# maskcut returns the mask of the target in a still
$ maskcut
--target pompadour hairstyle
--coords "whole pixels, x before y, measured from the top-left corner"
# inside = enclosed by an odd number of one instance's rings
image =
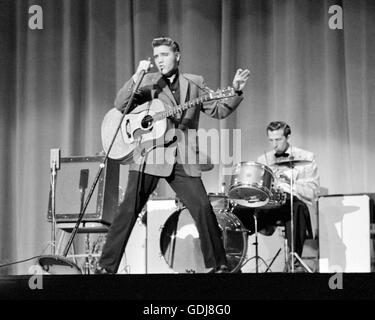
[[[160,37],[152,40],[152,48],[154,48],[163,45],[169,46],[175,52],[180,52],[180,48],[177,42],[172,39],[168,37]]]
[[[291,129],[289,125],[285,122],[281,121],[274,121],[269,123],[266,129],[267,133],[269,131],[273,131],[281,129],[285,130],[284,131],[284,136],[287,137],[291,134]]]

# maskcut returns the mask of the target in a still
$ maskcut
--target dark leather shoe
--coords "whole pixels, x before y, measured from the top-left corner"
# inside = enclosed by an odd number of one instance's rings
[[[97,266],[95,270],[94,274],[111,274],[111,272],[110,272],[104,268],[103,268],[99,266]]]
[[[227,265],[222,265],[216,269],[215,273],[230,273],[230,271]]]

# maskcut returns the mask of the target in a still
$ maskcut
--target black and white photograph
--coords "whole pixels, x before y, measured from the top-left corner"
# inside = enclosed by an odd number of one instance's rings
[[[135,318],[234,318],[249,300],[344,300],[350,298],[367,300],[375,298],[375,217],[375,1],[368,0],[0,0],[0,300],[119,300],[133,304]]]

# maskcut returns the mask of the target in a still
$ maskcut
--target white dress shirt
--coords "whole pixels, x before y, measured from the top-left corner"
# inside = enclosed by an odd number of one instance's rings
[[[288,158],[282,157],[277,158],[273,150],[268,152],[257,159],[257,162],[267,165],[269,167],[273,170],[275,179],[274,183],[275,187],[278,187],[285,192],[290,193],[290,182],[293,173],[293,194],[302,201],[309,205],[315,206],[319,191],[320,185],[317,165],[315,161],[315,157],[313,153],[290,145],[286,151],[289,155]],[[293,169],[285,165],[275,165],[277,163],[289,160],[303,160],[307,163],[301,162],[300,164],[296,163]],[[279,177],[285,175],[288,179]]]

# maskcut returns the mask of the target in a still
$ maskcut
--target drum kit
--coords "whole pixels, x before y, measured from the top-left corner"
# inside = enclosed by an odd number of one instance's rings
[[[258,211],[275,209],[286,204],[287,194],[277,186],[277,177],[272,169],[267,165],[255,162],[241,162],[233,166],[231,180],[228,192],[225,192],[225,183],[220,193],[209,193],[208,196],[222,233],[222,237],[229,267],[231,273],[238,272],[248,260],[255,258],[256,273],[258,273],[258,264],[260,259],[267,264],[258,254]],[[205,268],[199,242],[199,236],[188,210],[182,203],[178,202],[177,209],[168,219],[163,226],[160,241],[161,253],[169,267],[177,273],[188,273],[209,272],[209,269]],[[237,207],[246,211],[254,220],[255,230],[250,231],[236,214]],[[294,252],[293,239],[292,237],[290,254],[285,254],[285,264],[290,272],[294,272],[294,258],[298,258],[309,272],[308,268]],[[290,160],[274,163],[278,167],[282,166],[293,169],[296,165],[307,165],[310,161],[300,160]],[[255,256],[246,260],[248,235],[254,233]],[[293,238],[293,219],[291,219],[291,233]],[[293,195],[291,191],[291,207],[293,209]],[[285,238],[285,250],[288,250],[286,236]],[[210,170],[211,168],[202,168],[204,172]],[[293,179],[291,179],[291,187],[293,191]],[[266,272],[270,269],[269,265]],[[291,209],[291,217],[293,213]]]

